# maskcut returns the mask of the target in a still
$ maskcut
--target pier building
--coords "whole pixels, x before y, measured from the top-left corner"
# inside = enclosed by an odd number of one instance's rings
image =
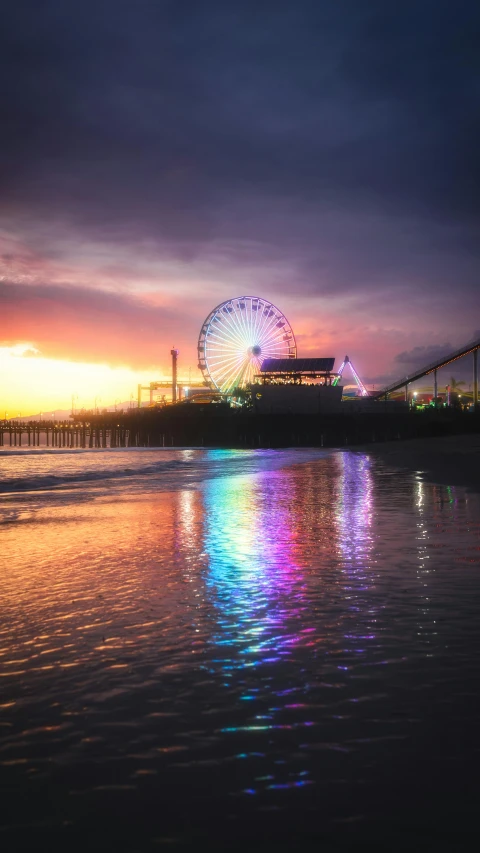
[[[342,387],[333,383],[338,376],[333,371],[335,358],[285,358],[281,359],[269,358],[264,360],[250,388],[254,410],[260,414],[308,414],[335,413],[340,411],[342,395]]]

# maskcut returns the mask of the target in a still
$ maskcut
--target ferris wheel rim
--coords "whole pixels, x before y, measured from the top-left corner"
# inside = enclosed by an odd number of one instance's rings
[[[201,328],[198,340],[198,366],[202,373],[206,385],[222,393],[230,394],[236,389],[251,383],[255,374],[258,373],[265,358],[295,358],[297,351],[296,339],[290,323],[284,313],[271,301],[258,296],[243,295],[222,301],[209,312]]]

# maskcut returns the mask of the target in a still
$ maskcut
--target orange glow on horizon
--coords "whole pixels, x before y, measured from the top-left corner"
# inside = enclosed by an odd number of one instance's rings
[[[12,417],[27,416],[41,412],[46,415],[57,410],[71,409],[73,396],[75,409],[92,409],[96,406],[101,409],[114,406],[116,400],[121,403],[137,402],[137,384],[146,384],[155,379],[170,379],[168,363],[160,376],[158,368],[136,371],[127,367],[112,367],[107,364],[50,359],[37,355],[34,345],[21,344],[13,347],[0,347],[0,370],[2,377],[2,386],[0,400],[0,417]],[[197,370],[191,381],[197,380]]]

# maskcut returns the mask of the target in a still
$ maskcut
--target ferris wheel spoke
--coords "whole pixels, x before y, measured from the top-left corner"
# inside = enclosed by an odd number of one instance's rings
[[[228,329],[217,327],[214,331],[212,330],[207,338],[207,342],[221,342],[222,345],[235,346],[242,346],[242,342],[234,338],[229,334]]]
[[[262,310],[258,302],[257,305],[257,309],[254,316],[253,321],[253,328],[252,332],[255,340],[255,344],[258,346],[259,345],[260,333],[262,314]]]
[[[243,362],[234,366],[224,375],[223,384],[227,389],[237,384],[243,374],[245,367]]]
[[[266,342],[262,349],[262,352],[266,352],[267,349],[286,350],[288,347],[288,341],[283,340],[283,338],[277,337],[275,338],[270,338],[268,342]]]
[[[265,326],[263,327],[261,336],[259,341],[259,345],[262,346],[262,344],[269,340],[271,336],[275,333],[276,329],[275,328],[276,317],[275,315],[272,317],[268,317]]]
[[[219,367],[211,370],[211,375],[217,383],[221,384],[224,380],[224,378],[238,371],[238,361],[237,363]]]
[[[223,314],[218,316],[218,320],[221,327],[225,329],[230,335],[237,337],[238,336],[241,341],[241,333],[239,336],[239,331],[236,326],[232,321],[232,315],[234,310],[231,305],[231,310],[225,317]]]
[[[249,298],[248,306],[249,306],[248,320],[249,328],[249,335],[251,338],[254,334],[255,328],[256,313],[254,310],[254,300],[251,298]]]
[[[228,346],[232,349],[232,348],[243,351],[246,349],[245,342],[236,330],[233,332],[226,330],[221,334],[224,334],[228,342]]]
[[[233,331],[230,321],[232,311],[227,310],[232,307],[229,300],[217,308],[213,313],[212,320],[210,324],[210,328],[214,328],[214,323],[219,325],[217,327],[223,328],[231,335]]]
[[[284,335],[284,326],[278,328],[278,323],[284,322],[282,317],[280,317],[276,314],[274,317],[270,318],[270,323],[266,331],[269,338],[280,336]]]
[[[267,358],[277,358],[288,357],[288,351],[284,347],[274,346],[276,345],[271,345],[263,351],[264,357]]]
[[[237,308],[234,307],[235,315],[242,339],[248,348],[248,335],[249,337],[247,322],[246,324],[245,311],[247,309],[239,309],[240,313],[238,313]],[[240,301],[241,300],[237,300],[237,306]]]
[[[269,353],[276,352],[286,352],[285,342],[273,339],[269,339],[268,341],[264,342],[261,349],[263,358],[267,357]]]
[[[289,332],[285,330],[285,327],[278,328],[276,323],[273,328],[269,329],[268,340],[273,341],[284,341],[285,337],[286,336],[290,337]]]
[[[253,333],[255,337],[255,343],[258,344],[259,329],[261,322],[261,315],[260,304],[261,300],[255,300],[256,306],[255,315],[253,325]],[[253,300],[252,301],[252,312],[253,310]]]
[[[255,372],[255,368],[256,360],[252,358],[245,367],[244,377],[245,383],[251,383]]]
[[[227,381],[229,388],[233,388],[238,386],[244,380],[246,372],[248,369],[248,364],[242,363],[237,370],[232,372],[229,376]]]
[[[271,318],[267,315],[271,309],[269,303],[263,302],[262,309],[257,333],[258,337],[258,341],[259,345],[263,339],[270,320]]]
[[[216,340],[209,343],[211,344],[205,350],[210,357],[232,355],[244,350],[243,347],[239,347],[238,344],[234,344],[228,341],[224,341],[220,338]]]
[[[249,360],[249,359],[242,354],[237,354],[229,356],[218,356],[210,360],[210,365],[212,370],[226,369],[242,363]]]
[[[219,320],[218,324],[215,328],[215,331],[223,333],[227,339],[236,340],[240,345],[242,342],[241,337],[237,334],[236,329],[232,329],[231,325],[228,324],[222,316]]]
[[[211,359],[236,358],[243,357],[246,353],[244,347],[234,346],[227,346],[221,342],[220,345],[215,344],[214,346],[207,348],[207,353]]]
[[[239,309],[241,313],[240,321],[242,330],[242,339],[248,348],[251,336],[251,329],[250,306],[249,301],[246,297],[242,299],[242,303],[245,307],[243,309]]]
[[[243,316],[240,308],[240,314],[237,308],[239,300],[231,300],[232,314],[232,320],[235,326],[242,341],[245,342],[246,340],[246,331],[245,326],[243,320]],[[234,305],[236,301],[237,305]]]
[[[272,352],[278,353],[285,352],[287,348],[285,345],[285,342],[278,342],[272,341],[265,347],[263,351],[266,355],[267,352],[274,353]]]
[[[211,341],[206,350],[212,355],[229,355],[241,353],[246,353],[245,345],[219,337]]]
[[[282,330],[277,328],[277,323],[282,321],[283,317],[279,316],[275,311],[272,316],[268,318],[268,325],[265,327],[263,340],[267,340],[282,334]]]
[[[241,357],[235,356],[237,357],[223,358],[218,358],[215,360],[211,360],[210,365],[211,371],[225,371],[235,367],[237,365],[242,363],[247,360]]]
[[[206,339],[206,342],[217,340],[221,340],[223,342],[231,342],[231,336],[226,328],[220,326],[216,326],[215,328],[210,330],[208,335]]]
[[[270,303],[264,302],[262,308],[259,326],[258,333],[260,338],[263,338],[267,330],[272,319],[270,315],[272,308]]]

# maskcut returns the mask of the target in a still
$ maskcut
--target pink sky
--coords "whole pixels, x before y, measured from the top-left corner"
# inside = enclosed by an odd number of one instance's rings
[[[73,393],[88,406],[97,394],[105,406],[136,393],[136,384],[170,376],[170,348],[175,345],[180,351],[179,372],[185,378],[198,379],[196,345],[202,322],[211,309],[221,301],[249,292],[273,301],[288,317],[296,335],[299,355],[335,356],[337,368],[347,352],[366,382],[378,384],[407,372],[405,364],[394,362],[399,353],[425,347],[418,357],[428,360],[432,348],[458,344],[469,337],[471,322],[467,314],[454,328],[443,304],[414,293],[406,303],[392,287],[380,301],[375,293],[352,291],[318,295],[305,290],[296,293],[294,268],[290,272],[291,287],[285,285],[286,272],[256,259],[258,270],[237,265],[226,254],[173,262],[152,245],[121,246],[102,243],[76,243],[74,234],[42,251],[27,240],[4,232],[1,241],[2,272],[1,287],[0,342],[9,377],[8,392],[1,404],[4,410],[17,409],[26,414],[45,408],[67,407]],[[64,363],[73,364],[70,374]]]

